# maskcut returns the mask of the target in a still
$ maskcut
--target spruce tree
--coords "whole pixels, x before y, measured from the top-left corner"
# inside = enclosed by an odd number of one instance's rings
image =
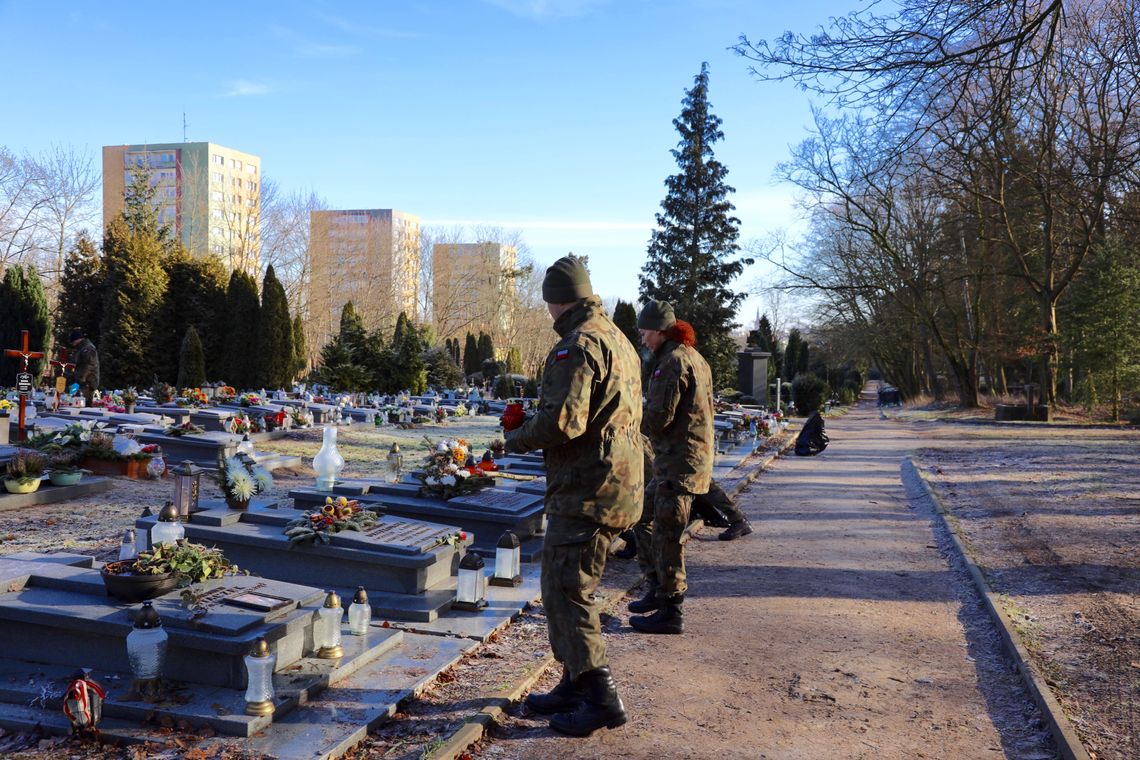
[[[367,384],[367,378],[364,370],[353,363],[350,352],[339,336],[334,336],[330,342],[323,347],[321,353],[321,365],[318,373],[319,381],[329,386],[334,392],[352,392],[363,390]]]
[[[249,390],[258,380],[258,365],[260,361],[257,345],[257,335],[260,306],[256,282],[251,275],[239,270],[233,270],[226,293],[226,304],[223,327],[225,336],[224,347],[224,381],[239,390]]]
[[[42,351],[51,356],[51,322],[41,281],[35,269],[30,264],[26,269],[19,265],[12,265],[5,271],[0,293],[0,349],[17,349],[21,347],[22,331],[27,330],[29,334],[29,351]],[[23,360],[17,357],[5,357],[0,352],[0,386],[15,384],[15,374],[23,370]],[[28,371],[37,377],[42,374],[46,359],[29,361]]]
[[[291,373],[289,368],[293,358],[292,324],[289,315],[287,297],[283,287],[277,278],[273,266],[269,265],[263,278],[257,342],[260,360],[258,385],[268,388],[282,388],[288,385]]]
[[[81,235],[69,251],[65,260],[55,318],[57,343],[71,351],[67,338],[71,329],[78,327],[97,347],[100,343],[99,330],[105,296],[103,263],[94,243],[85,235]]]
[[[225,274],[220,262],[215,258],[193,259],[180,246],[165,258],[163,265],[168,282],[161,309],[161,314],[154,331],[156,373],[159,379],[166,382],[174,382],[180,371],[180,355],[170,348],[183,343],[188,327],[193,326],[198,334],[206,363],[203,370],[207,377],[218,377],[223,374],[219,368],[211,374],[210,369],[218,366],[225,345],[221,342],[222,333],[216,328],[225,302]]]
[[[640,335],[636,325],[637,317],[637,313],[633,304],[622,300],[618,300],[615,306],[613,314],[613,320],[616,325],[633,345],[637,350],[640,346]]]
[[[472,333],[468,332],[466,336],[462,362],[463,371],[466,376],[479,372],[482,359],[481,359],[477,341],[475,337]]]
[[[415,394],[422,393],[426,388],[427,371],[422,352],[422,345],[418,331],[405,317],[405,330],[399,331],[399,321],[393,337],[393,362],[392,373],[398,380],[399,388],[409,390]],[[401,342],[396,343],[395,339],[398,333]]]
[[[292,328],[293,348],[293,357],[291,365],[291,374],[290,381],[303,375],[308,369],[309,364],[307,344],[303,323],[299,314],[293,318]]]
[[[802,340],[799,328],[792,328],[789,332],[787,343],[784,353],[781,374],[782,380],[790,382],[795,376],[799,369],[800,361],[800,353],[802,349]]]
[[[349,352],[352,359],[358,365],[364,363],[364,352],[367,335],[363,320],[352,301],[348,301],[342,308],[340,319],[338,338]]]
[[[205,372],[205,359],[202,344],[197,329],[191,324],[187,329],[181,344],[181,349],[179,353],[179,367],[177,377],[177,388],[197,388],[204,384],[206,379]]]
[[[522,360],[521,353],[517,347],[512,347],[507,351],[506,364],[506,372],[510,374],[522,374]]]
[[[106,270],[105,300],[100,328],[99,352],[102,384],[106,387],[149,386],[155,379],[156,351],[177,352],[177,344],[157,347],[154,340],[167,285],[167,275],[161,264],[164,252],[156,224],[140,221],[140,212],[135,208],[134,227],[128,224],[127,210],[111,221],[106,230],[104,241],[104,263]]]
[[[733,291],[729,286],[752,259],[731,259],[738,252],[739,220],[731,215],[734,208],[727,196],[735,190],[726,184],[727,168],[715,159],[712,146],[723,138],[722,120],[713,114],[708,99],[708,64],[703,64],[684,100],[682,114],[672,122],[682,138],[672,153],[681,170],[664,181],[667,191],[648,248],[648,255],[640,277],[641,300],[661,299],[673,304],[677,317],[692,324],[697,334],[697,347],[711,366],[717,388],[736,384],[735,344],[730,334],[738,326],[733,319],[746,294]]]

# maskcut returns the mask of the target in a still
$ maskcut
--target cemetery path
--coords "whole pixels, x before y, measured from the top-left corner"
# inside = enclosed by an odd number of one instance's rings
[[[584,739],[567,739],[551,732],[542,718],[518,706],[472,756],[482,758],[985,758],[1050,758],[1054,752],[1021,681],[1005,662],[997,635],[963,569],[948,557],[949,542],[913,486],[900,480],[900,461],[922,442],[914,428],[882,421],[877,409],[865,401],[846,416],[828,422],[832,444],[820,457],[780,459],[740,496],[740,504],[756,525],[754,535],[725,544],[706,532],[687,551],[690,584],[684,636],[647,636],[633,631],[624,612],[606,630],[616,681],[631,718],[626,726]],[[552,688],[558,674],[551,671],[536,688]]]

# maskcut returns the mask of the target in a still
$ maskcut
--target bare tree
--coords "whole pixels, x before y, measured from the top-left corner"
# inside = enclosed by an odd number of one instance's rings
[[[35,263],[34,258],[38,252],[41,227],[41,213],[47,202],[40,189],[41,170],[30,157],[17,155],[0,145],[0,270],[11,264]]]
[[[97,170],[90,153],[77,151],[70,147],[54,145],[35,160],[36,167],[35,182],[37,191],[43,202],[38,209],[43,238],[43,265],[41,269],[50,300],[54,301],[67,253],[80,230],[85,229],[96,222],[96,209],[93,200],[101,181],[101,172]]]

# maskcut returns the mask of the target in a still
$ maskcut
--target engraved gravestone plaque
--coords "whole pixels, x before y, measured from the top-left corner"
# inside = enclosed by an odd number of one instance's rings
[[[434,524],[388,517],[384,517],[378,524],[364,531],[363,534],[376,543],[389,546],[409,547],[422,552],[440,544],[451,535],[451,531]]]
[[[486,489],[475,493],[452,498],[448,500],[448,504],[506,513],[516,513],[534,505],[542,498],[533,494],[504,491],[492,489]]]

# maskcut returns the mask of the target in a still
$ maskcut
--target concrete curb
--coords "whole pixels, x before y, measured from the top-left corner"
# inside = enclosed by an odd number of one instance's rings
[[[438,749],[426,756],[433,760],[459,760],[471,746],[483,739],[490,726],[500,721],[510,705],[520,700],[556,661],[552,654],[547,654],[538,667],[519,682],[505,695],[492,698],[491,703],[464,721],[463,725],[450,735]],[[785,452],[794,447],[796,435],[789,435],[788,440],[781,443],[776,450],[766,455],[754,465],[749,465],[746,473],[740,477],[728,492],[730,497],[735,498],[748,485],[757,479],[762,471]],[[1086,757],[1078,760],[1090,760]]]
[[[957,552],[961,557],[1000,634],[1008,654],[1014,662],[1034,700],[1043,714],[1063,760],[1092,760],[1044,679],[1032,665],[1028,651],[1021,644],[1010,620],[997,603],[997,598],[986,581],[980,569],[972,560],[966,551],[961,539],[948,518],[948,511],[927,476],[911,456],[907,456],[902,465],[903,472],[910,468],[935,508],[935,513],[945,526]]]

